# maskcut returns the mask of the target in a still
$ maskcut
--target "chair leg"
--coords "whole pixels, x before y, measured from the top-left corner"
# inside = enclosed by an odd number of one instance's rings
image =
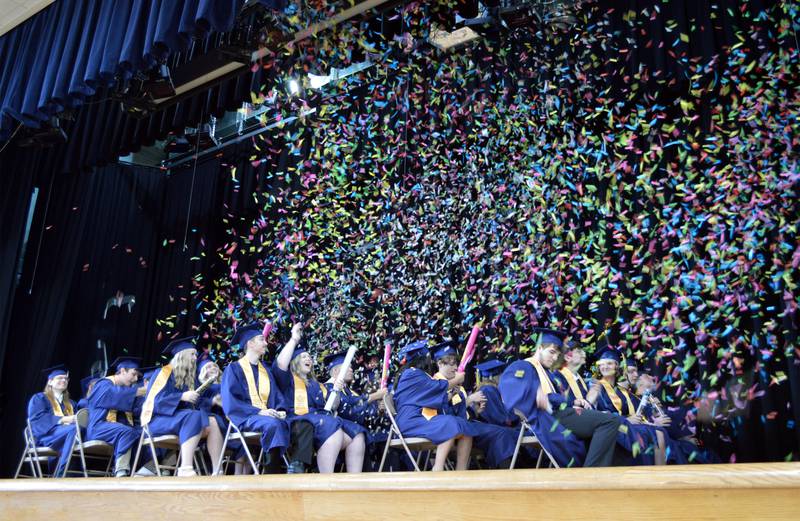
[[[542,460],[543,460],[544,452],[543,448],[540,447],[539,454],[537,459],[536,468],[541,468]]]
[[[28,453],[29,448],[26,441],[23,453],[18,466],[17,467],[14,477],[14,480],[18,478],[25,461],[26,456]]]
[[[388,436],[382,456],[379,467],[378,472],[382,472],[384,467],[385,462],[387,458],[390,447],[390,443],[392,439],[392,434],[391,430]]]
[[[219,470],[222,466],[225,455],[225,452],[228,444],[228,440],[231,433],[231,425],[230,420],[228,425],[221,449],[219,458],[217,463],[217,467]],[[227,473],[227,465],[226,463],[225,473]]]
[[[131,475],[133,475],[138,467],[138,462],[139,460],[145,433],[144,430],[142,430],[139,441],[137,445],[137,448],[131,469]],[[114,457],[112,454],[112,458]],[[116,472],[116,467],[115,470]]]
[[[509,468],[510,469],[514,469],[519,452],[521,447],[522,441],[524,437],[525,429],[524,424],[520,429],[515,448]]]

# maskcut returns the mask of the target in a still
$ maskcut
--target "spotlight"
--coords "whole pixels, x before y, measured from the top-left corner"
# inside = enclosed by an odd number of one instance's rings
[[[67,142],[67,135],[61,127],[58,118],[52,117],[49,123],[43,124],[41,128],[26,128],[25,133],[16,144],[20,147],[49,147],[59,145]]]
[[[161,64],[152,71],[149,78],[142,84],[142,93],[149,94],[152,99],[157,99],[168,98],[176,95],[176,91],[171,77],[169,67],[165,64]]]

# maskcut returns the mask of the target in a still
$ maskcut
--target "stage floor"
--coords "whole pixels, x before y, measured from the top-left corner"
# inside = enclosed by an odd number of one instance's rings
[[[0,518],[18,520],[100,519],[118,521],[130,519],[160,519],[201,521],[248,519],[370,521],[389,519],[446,519],[450,521],[540,519],[578,520],[659,519],[726,519],[800,519],[800,463],[754,464],[586,469],[544,469],[536,470],[314,475],[242,476],[186,478],[0,480]]]

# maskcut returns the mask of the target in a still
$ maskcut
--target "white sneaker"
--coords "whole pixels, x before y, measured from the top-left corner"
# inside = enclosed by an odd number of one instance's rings
[[[180,477],[192,477],[197,476],[197,475],[193,467],[194,466],[182,466],[178,468],[176,476]]]
[[[153,471],[145,466],[142,466],[141,468],[137,470],[134,476],[135,477],[151,477],[157,475]]]

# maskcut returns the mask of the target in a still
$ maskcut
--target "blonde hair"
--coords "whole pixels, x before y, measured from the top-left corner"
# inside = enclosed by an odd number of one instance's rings
[[[190,349],[184,349],[173,356],[170,364],[173,368],[172,373],[177,388],[186,388],[190,390],[195,390],[196,361],[193,357],[194,352]]]
[[[303,375],[299,370],[301,354],[292,359],[290,365],[290,369],[292,373],[307,382],[310,381],[316,381],[316,377],[313,370],[313,363],[312,368],[308,375]]]
[[[51,385],[46,384],[43,392],[51,401],[55,401],[55,396]],[[62,396],[62,403],[69,403],[70,398],[69,393],[67,389],[65,389]]]
[[[214,362],[208,362],[201,368],[199,376],[198,374],[198,379],[201,383],[207,379],[207,374],[211,366],[217,367],[217,377],[213,383],[220,383],[222,373],[218,365]]]

